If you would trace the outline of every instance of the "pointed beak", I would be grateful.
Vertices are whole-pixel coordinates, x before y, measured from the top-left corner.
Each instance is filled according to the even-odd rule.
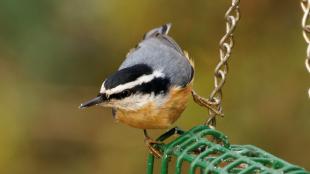
[[[106,95],[102,94],[99,94],[97,97],[83,103],[79,106],[80,109],[84,109],[92,106],[97,105],[107,100]]]

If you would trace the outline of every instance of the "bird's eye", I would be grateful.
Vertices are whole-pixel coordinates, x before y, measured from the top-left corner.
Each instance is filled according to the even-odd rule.
[[[130,90],[126,89],[128,90],[124,90],[122,93],[122,95],[126,97],[130,95]]]

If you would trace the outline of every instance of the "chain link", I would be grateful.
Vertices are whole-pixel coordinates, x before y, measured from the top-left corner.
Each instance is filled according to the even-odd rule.
[[[240,12],[239,8],[240,0],[232,0],[232,3],[225,15],[226,27],[225,35],[222,38],[219,43],[220,61],[217,65],[215,69],[214,76],[214,88],[209,97],[208,102],[214,109],[209,109],[209,117],[206,123],[207,124],[214,127],[216,126],[216,116],[218,116],[223,115],[222,98],[222,89],[227,77],[228,69],[228,61],[231,55],[232,49],[234,45],[233,34],[236,28],[238,22],[240,18]],[[214,110],[218,111],[219,112],[215,112]]]
[[[303,11],[304,14],[303,15],[301,24],[303,31],[303,36],[305,40],[305,42],[309,45],[307,46],[306,55],[305,64],[306,68],[310,74],[310,22],[309,18],[310,14],[310,0],[301,0],[301,7]],[[310,98],[310,89],[309,87],[308,94]]]

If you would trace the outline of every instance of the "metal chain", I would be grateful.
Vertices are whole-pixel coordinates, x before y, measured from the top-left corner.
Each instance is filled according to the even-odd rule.
[[[301,25],[302,25],[303,32],[303,36],[305,40],[308,45],[307,47],[306,54],[305,64],[306,68],[310,74],[310,18],[309,20],[310,12],[310,0],[301,0],[301,7],[304,13],[302,19]],[[310,89],[309,87],[308,94],[310,98]]]
[[[240,12],[239,8],[240,0],[232,0],[232,4],[229,8],[225,14],[226,27],[226,31],[225,34],[219,42],[220,60],[215,69],[214,76],[214,88],[209,97],[208,102],[210,104],[215,108],[218,112],[215,112],[214,109],[209,109],[209,117],[206,123],[207,125],[215,127],[216,125],[216,116],[218,116],[222,115],[223,110],[222,103],[222,89],[227,77],[228,69],[228,61],[231,55],[232,49],[234,45],[233,34],[236,28],[238,22],[240,18]]]

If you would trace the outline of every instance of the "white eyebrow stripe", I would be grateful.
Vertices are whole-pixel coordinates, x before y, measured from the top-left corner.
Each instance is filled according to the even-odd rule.
[[[148,75],[144,75],[138,78],[134,81],[119,85],[111,89],[106,90],[104,87],[104,82],[101,88],[100,93],[107,93],[105,94],[109,95],[113,94],[118,93],[124,90],[133,88],[134,87],[142,84],[143,83],[147,83],[151,81],[156,78],[163,77],[164,77],[164,74],[162,72],[158,71],[154,71],[153,73]]]

